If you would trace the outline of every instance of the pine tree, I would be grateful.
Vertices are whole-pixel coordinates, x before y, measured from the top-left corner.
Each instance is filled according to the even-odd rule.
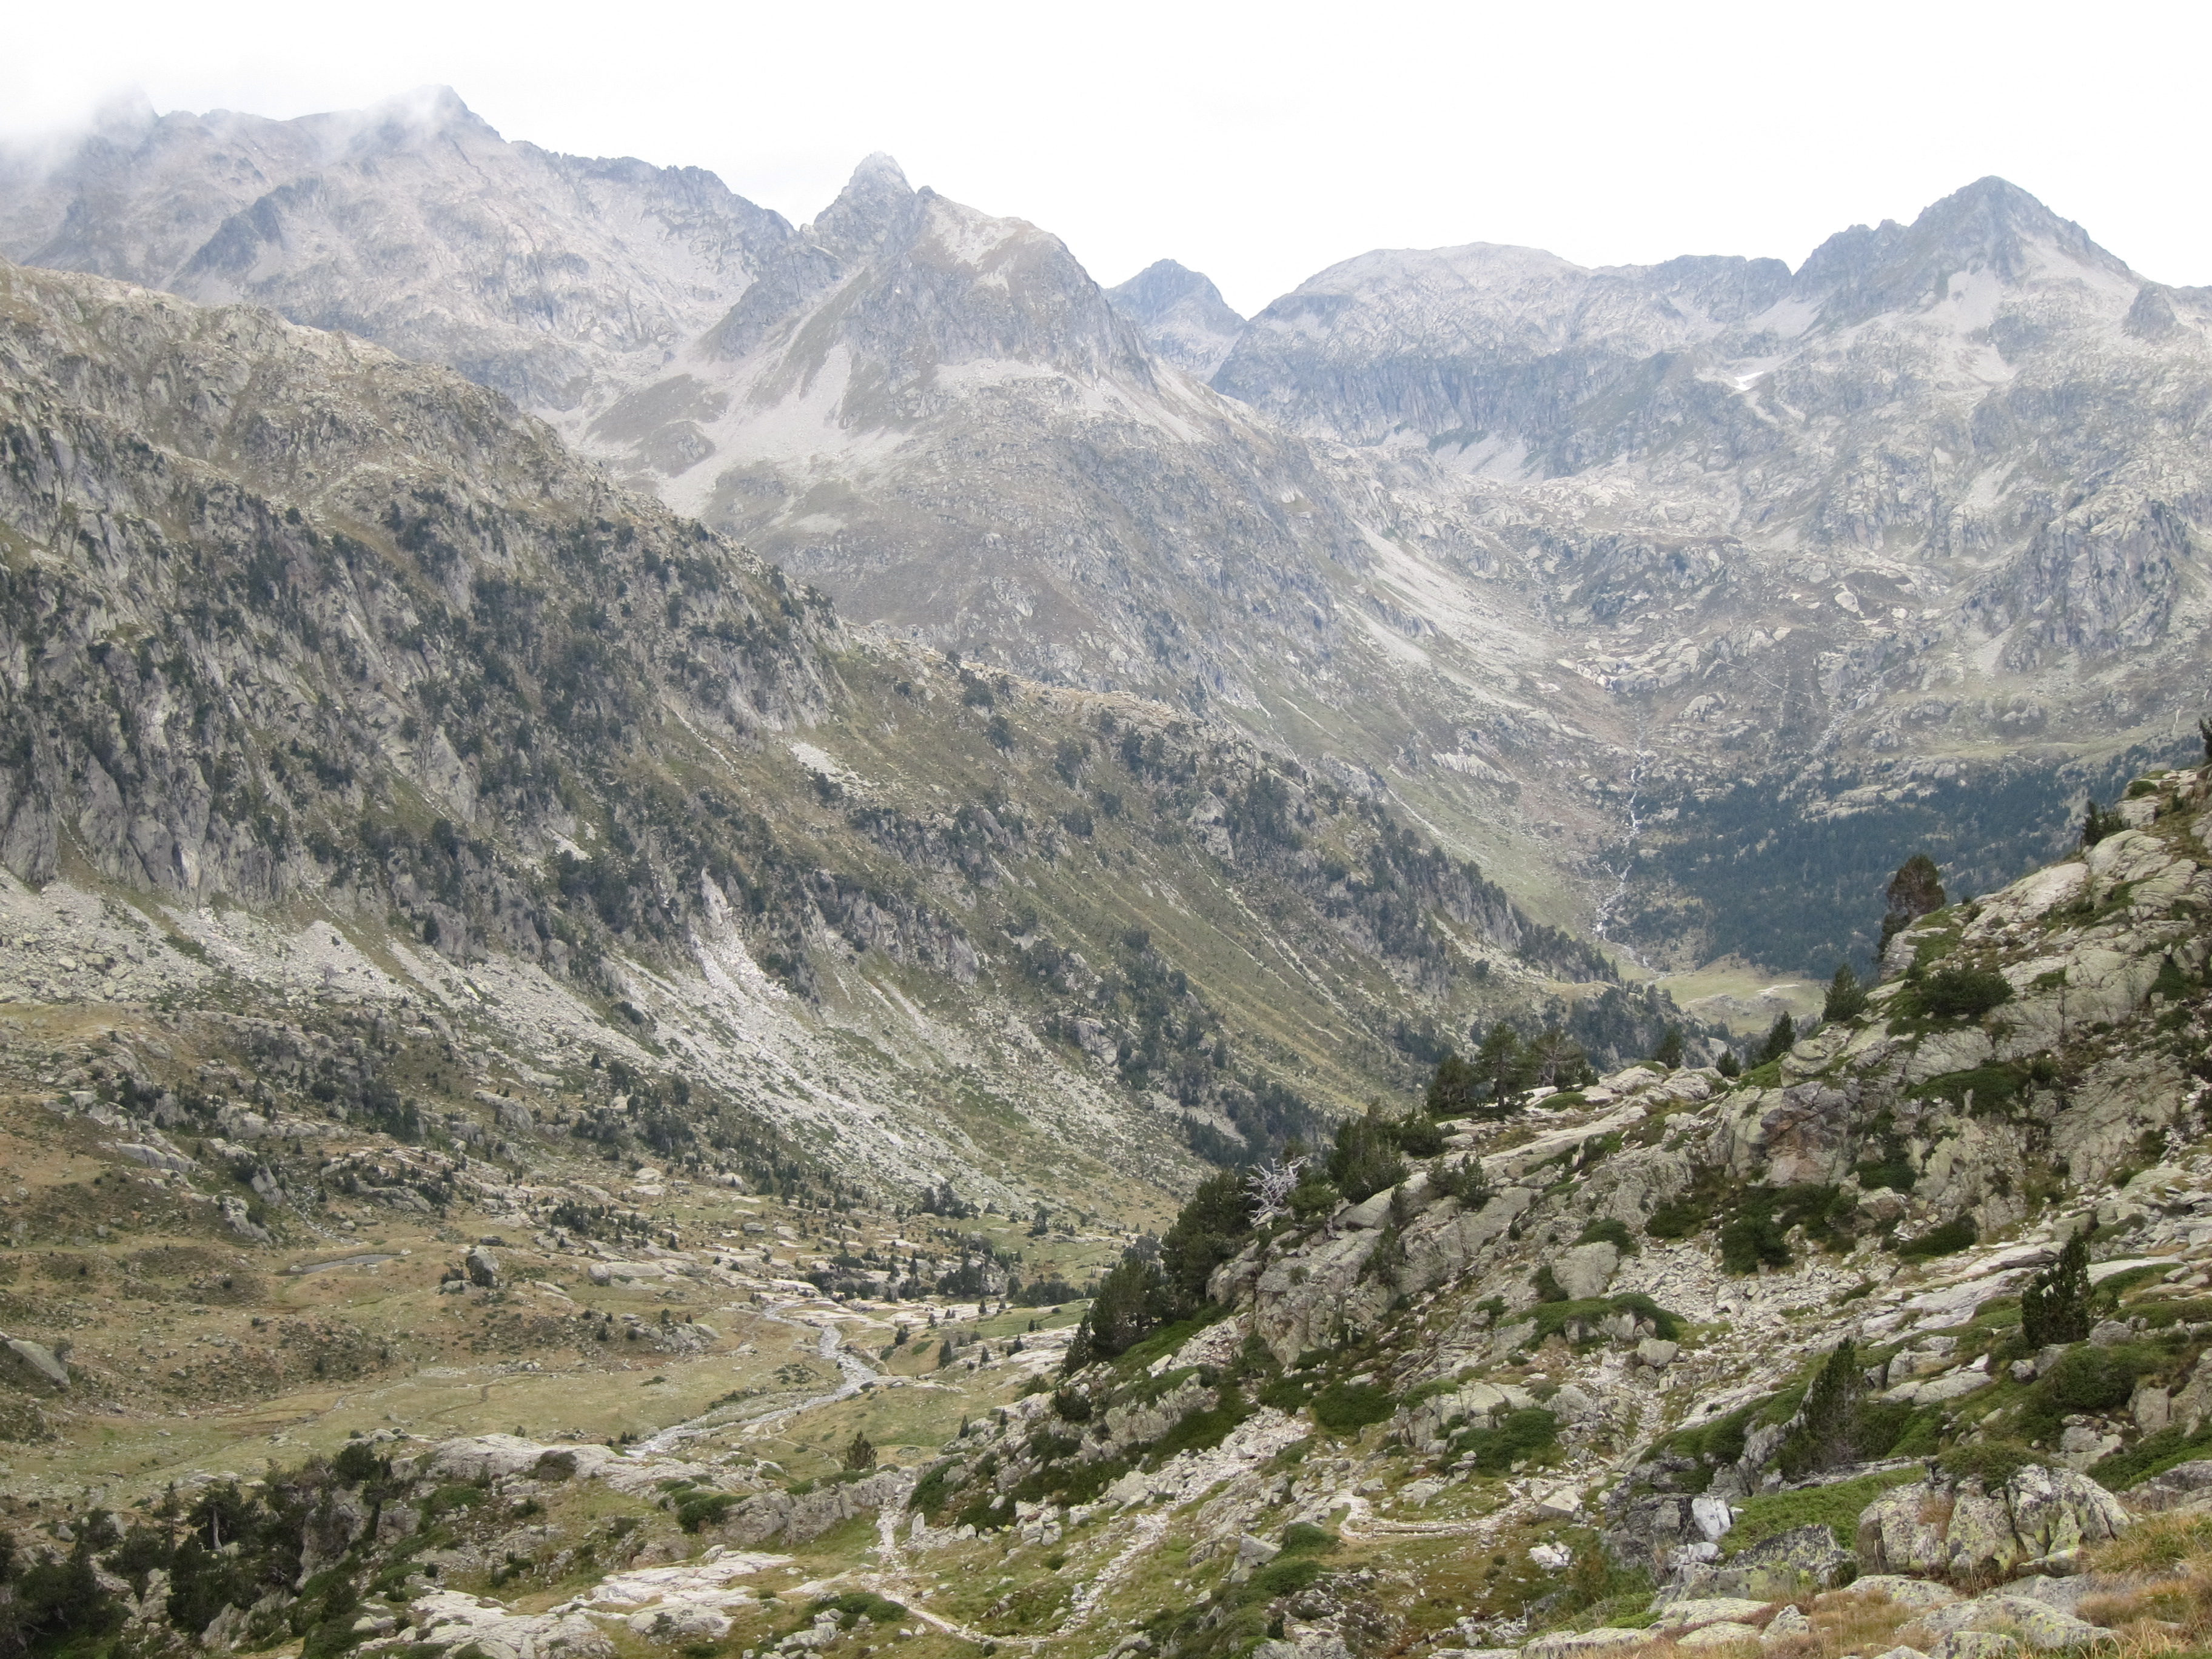
[[[1822,1018],[1828,1022],[1845,1022],[1859,1018],[1868,1005],[1867,989],[1847,963],[1838,966],[1830,983],[1823,1006]]]
[[[2033,1348],[2086,1340],[2090,1329],[2088,1261],[2088,1227],[2078,1230],[2064,1246],[2057,1262],[2031,1279],[2021,1295],[2022,1334],[2027,1345]]]
[[[1595,1081],[1597,1074],[1580,1045],[1556,1025],[1548,1025],[1527,1044],[1524,1052],[1529,1072],[1536,1082],[1565,1090],[1580,1088]]]
[[[857,1432],[843,1452],[843,1466],[847,1470],[858,1471],[871,1469],[875,1466],[877,1455],[876,1449],[863,1431]]]
[[[1793,1478],[1850,1462],[1856,1455],[1855,1436],[1864,1380],[1852,1341],[1846,1338],[1833,1350],[1814,1380],[1799,1413],[1797,1425],[1781,1449],[1779,1462],[1785,1477]]]
[[[1473,1060],[1473,1067],[1489,1092],[1492,1112],[1502,1113],[1511,1096],[1528,1086],[1531,1066],[1519,1034],[1510,1025],[1500,1022],[1486,1033]]]
[[[1160,1261],[1176,1316],[1186,1316],[1206,1304],[1206,1285],[1216,1267],[1236,1254],[1252,1231],[1252,1200],[1243,1171],[1223,1170],[1203,1181],[1161,1241]]]
[[[1670,1070],[1678,1068],[1682,1065],[1685,1055],[1685,1047],[1680,1027],[1669,1025],[1651,1057],[1655,1062]]]
[[[1170,1291],[1155,1258],[1156,1249],[1133,1245],[1103,1279],[1072,1340],[1065,1368],[1072,1373],[1091,1360],[1115,1358],[1146,1336],[1171,1314]]]
[[[1328,1159],[1328,1173],[1342,1197],[1356,1204],[1405,1180],[1407,1172],[1391,1127],[1382,1119],[1378,1106],[1371,1106],[1365,1115],[1347,1119],[1339,1126],[1334,1146]]]
[[[1759,1052],[1755,1064],[1765,1064],[1778,1060],[1788,1054],[1797,1040],[1794,1020],[1785,1010],[1778,1016]]]
[[[1425,1110],[1432,1116],[1442,1120],[1465,1117],[1474,1109],[1481,1079],[1475,1068],[1455,1052],[1448,1050],[1439,1060],[1429,1085],[1425,1101]]]

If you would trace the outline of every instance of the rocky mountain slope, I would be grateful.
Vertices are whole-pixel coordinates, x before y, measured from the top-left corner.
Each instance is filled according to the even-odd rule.
[[[1384,1088],[1402,1088],[1472,1021],[1562,1022],[1601,1058],[1648,1048],[1670,1013],[1390,813],[1220,728],[1132,698],[1048,688],[846,632],[819,592],[607,478],[496,394],[349,339],[91,279],[0,269],[1,526],[8,675],[0,683],[0,841],[12,951],[5,989],[23,1000],[281,1014],[313,1048],[360,1010],[428,1007],[466,1060],[421,1101],[466,1113],[477,1091],[526,1079],[540,1110],[574,1087],[653,1102],[664,1136],[794,1137],[816,1167],[1025,1205],[1103,1180],[1144,1205],[1189,1180],[1193,1156],[1249,1157]],[[649,1087],[602,1090],[614,1056]]]
[[[1210,379],[1243,334],[1246,320],[1229,307],[1210,280],[1172,260],[1159,260],[1125,283],[1106,290],[1110,304],[1138,324],[1152,349],[1164,359],[1200,379]]]
[[[1159,1238],[734,1194],[714,1170],[633,1169],[619,1197],[532,1124],[476,1156],[430,1158],[356,1125],[274,1127],[199,1084],[155,1093],[172,1055],[109,1037],[34,1079],[9,1048],[10,1220],[7,1619],[33,1648],[507,1655],[967,1653],[995,1644],[1066,1655],[1723,1654],[1951,1659],[2203,1641],[2212,1466],[2212,1165],[2200,1112],[2212,1017],[2201,915],[2212,890],[2212,768],[2148,776],[2078,854],[1975,902],[1936,908],[1893,932],[1884,980],[1787,1054],[1742,1076],[1637,1066],[1584,1086],[1352,1120],[1311,1165],[1210,1181]],[[272,1419],[203,1412],[191,1451],[163,1445],[155,1400],[197,1398],[281,1405],[280,1458],[258,1480],[212,1472]],[[266,1202],[267,1243],[224,1221],[222,1181],[259,1192],[285,1135],[322,1137],[321,1164]],[[286,1235],[335,1224],[374,1235],[302,1254]],[[1123,1247],[1087,1299],[1050,1301]]]
[[[1722,908],[1746,848],[1778,838],[1786,868],[1823,859],[1824,821],[1856,815],[1856,835],[1892,828],[1946,838],[1987,882],[2017,868],[1957,811],[1911,811],[1954,777],[2042,782],[2041,814],[2100,775],[2066,766],[2129,747],[2157,754],[2191,713],[2176,690],[2202,679],[2205,311],[2202,296],[2148,282],[2021,190],[1992,178],[1932,205],[1911,226],[1858,227],[1832,238],[1793,273],[1774,260],[1698,259],[1589,271],[1531,250],[1492,247],[1369,254],[1323,272],[1254,318],[1214,384],[1297,429],[1388,456],[1396,498],[1429,508],[1429,545],[1472,573],[1503,572],[1541,609],[1559,664],[1644,722],[1644,780],[1680,817],[1653,836],[1678,892]],[[1732,774],[1767,778],[1750,825],[1711,791]],[[1670,906],[1656,882],[1638,896],[1647,936],[1666,915],[1696,925],[1715,913]],[[1723,927],[1736,948],[1776,960],[1735,917]]]
[[[418,111],[283,124],[170,116],[0,167],[0,250],[339,324],[507,390],[617,471],[833,592],[848,613],[1045,680],[1137,690],[1222,714],[1347,787],[1387,788],[1455,850],[1501,871],[1535,909],[1674,968],[1725,955],[1819,972],[1873,941],[1833,925],[1916,842],[1983,886],[2055,852],[2078,801],[2173,753],[2191,715],[2172,689],[2202,678],[2203,298],[2146,281],[2021,191],[1992,179],[1896,224],[1843,232],[1803,264],[1700,258],[1594,271],[1510,247],[1375,252],[1331,268],[1241,325],[1200,277],[1165,262],[1109,295],[1047,232],[917,191],[879,157],[811,225],[795,231],[696,174],[560,157],[500,140],[447,95]],[[1748,902],[1772,867],[1808,894],[1784,915]]]
[[[503,139],[447,89],[433,89],[366,110],[277,121],[230,112],[159,116],[143,106],[116,111],[98,131],[60,149],[0,153],[0,256],[166,289],[204,304],[251,301],[307,325],[359,334],[410,357],[453,367],[534,410],[586,417],[659,366],[733,304],[793,233],[783,219],[733,194],[704,171],[562,155]]]
[[[1065,1382],[963,1437],[915,1500],[1029,1545],[1142,1538],[1194,1569],[1142,1626],[1161,1652],[1352,1652],[1517,1648],[1530,1659],[1655,1644],[1838,1653],[1866,1639],[1842,1626],[1881,1613],[1880,1640],[1953,1655],[2089,1645],[2162,1603],[2160,1573],[2121,1572],[2202,1549],[2199,1516],[2131,1555],[2120,1547],[2145,1515],[2202,1509],[2212,1450],[2212,1240],[2197,1213],[2212,1189],[2201,1111],[2211,1031],[2200,914],[2212,877],[2210,773],[2150,777],[2085,854],[1899,932],[1865,1005],[1740,1080],[1649,1066],[1439,1127],[1385,1118],[1342,1130],[1326,1166],[1202,1192],[1158,1245],[1130,1253],[1090,1304]]]
[[[1260,676],[1285,663],[1326,671],[1346,632],[1328,570],[1363,557],[1360,532],[1319,483],[1305,453],[1154,358],[1058,240],[1021,221],[992,218],[908,185],[888,157],[874,157],[727,316],[658,380],[605,413],[585,434],[586,445],[708,522],[743,535],[771,559],[821,585],[854,614],[1073,684],[1152,689],[1249,706]]]

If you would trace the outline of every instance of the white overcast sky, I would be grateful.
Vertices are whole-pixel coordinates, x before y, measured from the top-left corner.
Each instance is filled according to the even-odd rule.
[[[1936,197],[1994,172],[2032,191],[2152,278],[2212,284],[2203,82],[2212,7],[2196,5],[1893,4],[817,4],[421,1],[306,6],[295,0],[133,0],[33,7],[20,1],[5,14],[0,129],[19,134],[79,121],[106,96],[137,86],[161,110],[227,107],[277,116],[359,106],[424,84],[448,84],[505,135],[569,151],[702,166],[797,222],[812,217],[866,152],[890,151],[916,184],[1057,232],[1106,283],[1167,256],[1206,271],[1248,313],[1323,266],[1370,248],[1492,241],[1536,245],[1584,264],[1646,262],[1687,252],[1776,255],[1795,264],[1826,234],[1854,222],[1910,218]]]

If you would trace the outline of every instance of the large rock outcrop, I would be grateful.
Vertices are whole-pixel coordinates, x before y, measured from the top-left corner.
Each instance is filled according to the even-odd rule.
[[[2117,1498],[2088,1476],[2067,1469],[2030,1465],[1993,1488],[1972,1477],[1955,1480],[1931,1479],[1893,1488],[1863,1511],[1856,1531],[1859,1565],[1866,1572],[1954,1577],[2005,1573],[2115,1537],[2127,1527],[2130,1517]]]

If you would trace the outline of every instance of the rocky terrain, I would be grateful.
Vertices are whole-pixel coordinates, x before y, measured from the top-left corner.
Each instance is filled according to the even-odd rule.
[[[1977,901],[1927,909],[1893,929],[1880,984],[1840,988],[1835,1018],[1748,1073],[1647,1062],[1588,1083],[1354,1117],[1310,1161],[1212,1177],[1159,1237],[763,1189],[728,1164],[578,1159],[576,1141],[488,1106],[483,1133],[416,1143],[258,1109],[222,1060],[101,1033],[11,1079],[10,1475],[7,1616],[29,1642],[293,1653],[852,1653],[880,1646],[1174,1655],[1729,1653],[1971,1656],[2202,1642],[2212,1480],[2212,1170],[2200,1111],[2212,1018],[2201,916],[2212,888],[2212,768],[2146,776],[2075,856]],[[228,1472],[252,1438],[287,1448],[260,1477]],[[311,1169],[278,1174],[286,1139],[319,1146]],[[151,1090],[146,1073],[189,1068],[201,1085]]]
[[[2212,1641],[2212,763],[2169,696],[2193,669],[2197,297],[2154,290],[2020,193],[1992,182],[1786,270],[1722,261],[1596,274],[1500,249],[1357,260],[1244,325],[1179,267],[1103,293],[1048,234],[951,204],[875,157],[814,223],[793,230],[696,176],[544,155],[439,101],[362,120],[140,120],[7,176],[9,246],[213,296],[0,264],[0,1656],[854,1659],[878,1648],[1180,1659],[1532,1658],[1712,1648],[1784,1659],[1995,1659],[2030,1648],[2188,1650]],[[1820,990],[1708,965],[1693,1009],[1620,974],[1627,949],[1696,962],[1749,940],[1754,962],[1863,960]],[[555,218],[570,239],[540,279],[496,248]],[[1967,705],[2042,675],[2045,725]],[[636,291],[635,329],[591,320]]]
[[[2150,282],[2012,185],[1985,179],[1900,223],[1843,231],[1802,263],[1705,258],[1588,270],[1536,251],[1488,246],[1362,254],[1241,320],[1198,275],[1165,260],[1109,294],[1046,231],[911,189],[889,158],[872,158],[814,222],[795,229],[696,173],[558,156],[498,137],[447,93],[349,117],[119,116],[100,133],[0,162],[0,254],[275,307],[296,321],[347,329],[503,390],[617,471],[833,593],[846,612],[1048,683],[1133,690],[1230,718],[1305,765],[1394,793],[1455,851],[1499,869],[1544,921],[1610,939],[1672,971],[1726,957],[1820,974],[1872,938],[1834,927],[1911,842],[1986,888],[2058,851],[2075,804],[2179,753],[2194,711],[2172,691],[2202,677],[2203,296]],[[1806,901],[1777,913],[1745,902],[1769,868],[1796,872]]]
[[[494,393],[353,341],[101,282],[0,270],[7,678],[0,683],[0,901],[10,943],[0,994],[172,1013],[276,1017],[309,1052],[362,1016],[433,1029],[468,1060],[402,1085],[356,1066],[346,1094],[411,1086],[465,1109],[482,1089],[521,1082],[541,1113],[567,1088],[654,1107],[662,1156],[701,1135],[796,1137],[805,1158],[913,1191],[943,1185],[1023,1207],[1126,1175],[1161,1196],[1187,1182],[1193,1156],[1250,1156],[1427,1068],[1435,1045],[1476,1018],[1562,1024],[1602,1061],[1650,1046],[1669,1012],[1392,813],[1227,729],[1131,697],[1049,688],[844,629],[822,596],[651,501],[624,494]]]
[[[1516,1648],[1532,1656],[1672,1643],[1837,1653],[1869,1640],[1950,1654],[2087,1645],[2150,1613],[2203,1525],[2138,1519],[2194,1512],[2211,1474],[2211,1236],[2201,1113],[2208,1032],[2201,910],[2212,876],[2206,773],[2148,778],[2086,853],[1972,904],[1935,910],[1896,934],[1866,1005],[1739,1079],[1648,1065],[1459,1124],[1371,1119],[1400,1143],[1381,1158],[1350,1130],[1293,1185],[1200,1194],[1157,1252],[1124,1259],[1164,1296],[1149,1319],[1104,1282],[1076,1340],[1109,1352],[953,1450],[944,1505],[982,1525],[994,1500],[1076,1535],[1162,1515],[1158,1542],[1209,1565],[1144,1627],[1164,1651],[1238,1651],[1267,1639],[1307,1652]],[[2073,1329],[2050,1330],[2040,1298],[2074,1237],[2086,1244]]]
[[[411,358],[453,366],[536,410],[586,419],[720,316],[792,234],[791,226],[699,170],[565,156],[504,140],[448,91],[432,90],[366,110],[279,121],[229,111],[199,116],[126,106],[60,155],[36,149],[0,156],[0,253],[23,262],[85,271],[170,291],[204,304],[255,303],[308,326],[359,334]]]
[[[1150,347],[1165,360],[1198,378],[1210,380],[1243,334],[1246,320],[1231,309],[1210,280],[1172,260],[1159,260],[1128,281],[1107,290],[1109,302],[1139,325]]]

